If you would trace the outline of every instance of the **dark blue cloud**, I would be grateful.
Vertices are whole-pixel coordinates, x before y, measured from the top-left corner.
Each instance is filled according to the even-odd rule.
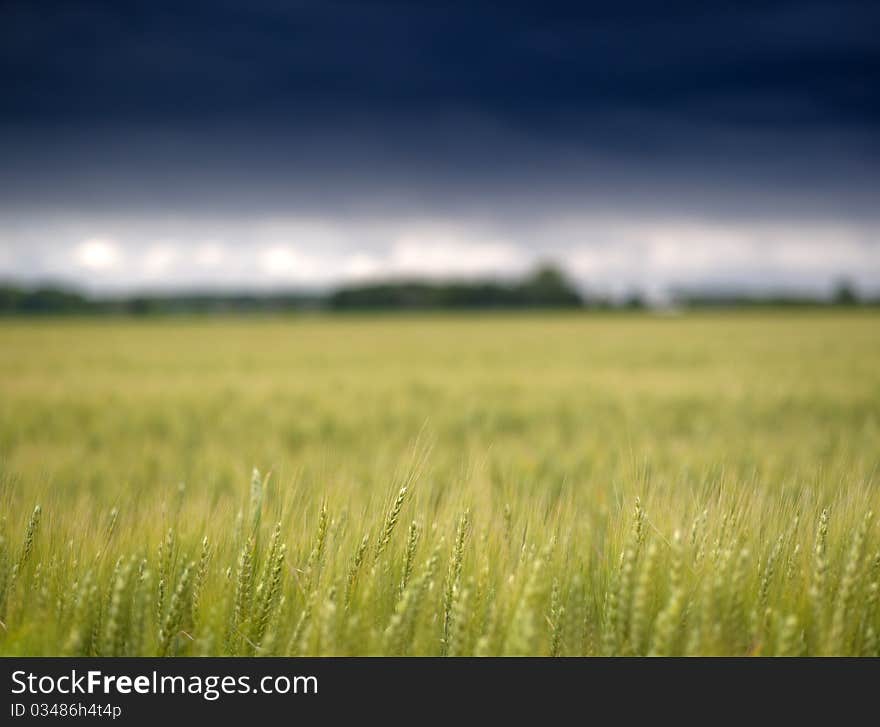
[[[0,174],[0,191],[12,202],[66,200],[76,204],[137,204],[237,200],[244,206],[344,193],[350,199],[384,194],[471,199],[509,193],[565,200],[591,193],[592,197],[656,199],[658,204],[706,204],[706,190],[734,207],[739,199],[782,205],[793,199],[843,214],[868,207],[879,183],[880,85],[880,4],[856,0],[777,2],[634,2],[599,3],[505,2],[183,2],[5,1],[0,10],[0,150],[6,162]]]
[[[368,112],[387,116],[452,110],[477,112],[540,132],[573,121],[571,131],[593,114],[650,112],[716,123],[748,124],[778,129],[820,124],[875,129],[880,120],[880,105],[875,90],[880,70],[880,50],[873,33],[880,23],[880,8],[873,2],[776,2],[772,3],[644,2],[562,5],[550,3],[270,2],[257,0],[249,3],[5,2],[1,14],[0,113],[5,120],[26,123],[81,124],[110,121],[121,124],[173,123],[184,119],[305,122]]]

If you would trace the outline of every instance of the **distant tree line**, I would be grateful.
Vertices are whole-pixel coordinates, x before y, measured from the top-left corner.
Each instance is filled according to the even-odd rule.
[[[622,299],[586,295],[575,288],[557,268],[546,264],[519,281],[509,282],[490,280],[439,282],[419,280],[382,282],[342,287],[327,293],[227,293],[219,292],[93,297],[72,289],[58,286],[27,287],[0,283],[0,315],[61,315],[102,314],[141,315],[279,312],[305,310],[354,311],[523,309],[640,309],[648,306],[640,294],[634,293]],[[878,305],[880,300],[861,298],[850,284],[844,281],[839,284],[831,299],[796,295],[756,295],[747,293],[708,291],[674,291],[669,305],[684,308],[708,308]]]
[[[94,310],[94,303],[75,291],[54,287],[41,287],[34,289],[26,289],[6,284],[0,286],[0,312],[7,314],[43,314],[66,313],[88,313]]]
[[[180,313],[275,312],[312,309],[348,310],[535,308],[578,308],[587,302],[558,270],[550,266],[543,266],[521,281],[510,283],[493,281],[454,282],[400,281],[347,286],[322,294],[292,293],[203,293],[136,295],[112,298],[87,296],[74,290],[51,286],[28,288],[12,285],[0,285],[0,314],[67,314],[108,313],[143,315]]]
[[[341,288],[327,296],[327,307],[340,310],[373,309],[428,309],[489,308],[574,308],[583,306],[586,301],[557,269],[545,265],[525,279],[511,284],[489,281],[461,282],[388,282]]]
[[[791,307],[807,307],[824,306],[845,307],[880,304],[880,300],[860,296],[854,286],[848,280],[839,280],[830,297],[824,298],[804,293],[800,294],[788,292],[770,293],[757,293],[745,291],[701,290],[679,290],[673,292],[672,299],[677,306],[687,308]]]
[[[223,313],[281,312],[321,307],[321,298],[305,294],[213,293],[204,293],[136,295],[119,297],[90,297],[76,291],[52,286],[43,286],[30,289],[0,284],[0,315],[83,314],[156,315],[192,313],[198,314]]]

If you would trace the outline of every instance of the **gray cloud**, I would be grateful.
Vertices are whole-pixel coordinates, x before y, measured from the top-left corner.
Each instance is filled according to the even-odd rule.
[[[433,216],[332,217],[262,216],[241,219],[68,216],[49,217],[38,222],[1,220],[15,238],[0,237],[0,274],[33,280],[48,279],[75,281],[101,293],[133,289],[227,288],[250,289],[320,288],[339,283],[391,277],[513,277],[541,261],[549,258],[563,265],[581,286],[618,295],[637,288],[657,297],[676,286],[748,286],[759,289],[782,288],[824,292],[839,276],[849,277],[867,291],[876,291],[880,273],[880,224],[826,223],[797,224],[790,221],[722,222],[685,216],[635,218],[574,213],[567,216],[552,215],[528,222]]]
[[[613,6],[479,2],[457,10],[440,3],[215,3],[211,8],[160,0],[150,3],[5,3],[0,19],[0,277],[65,279],[100,290],[181,286],[314,287],[376,275],[516,275],[540,259],[555,258],[585,285],[619,291],[635,285],[655,292],[678,283],[826,288],[836,276],[848,275],[868,289],[880,286],[877,261],[880,184],[880,110],[876,95],[880,53],[871,33],[879,12],[868,2],[778,2],[717,7],[697,2],[627,2]]]

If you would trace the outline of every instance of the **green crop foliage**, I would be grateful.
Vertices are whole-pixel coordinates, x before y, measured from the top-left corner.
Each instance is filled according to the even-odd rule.
[[[755,311],[674,315],[584,313],[49,320],[0,322],[0,655],[184,655],[880,655],[880,525],[880,364],[880,317],[872,311]]]

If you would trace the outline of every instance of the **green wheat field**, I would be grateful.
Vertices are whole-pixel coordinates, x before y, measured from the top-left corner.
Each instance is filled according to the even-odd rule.
[[[880,655],[880,527],[872,513],[880,512],[880,316],[875,312],[765,312],[742,313],[319,316],[233,318],[14,320],[0,321],[0,655]]]

